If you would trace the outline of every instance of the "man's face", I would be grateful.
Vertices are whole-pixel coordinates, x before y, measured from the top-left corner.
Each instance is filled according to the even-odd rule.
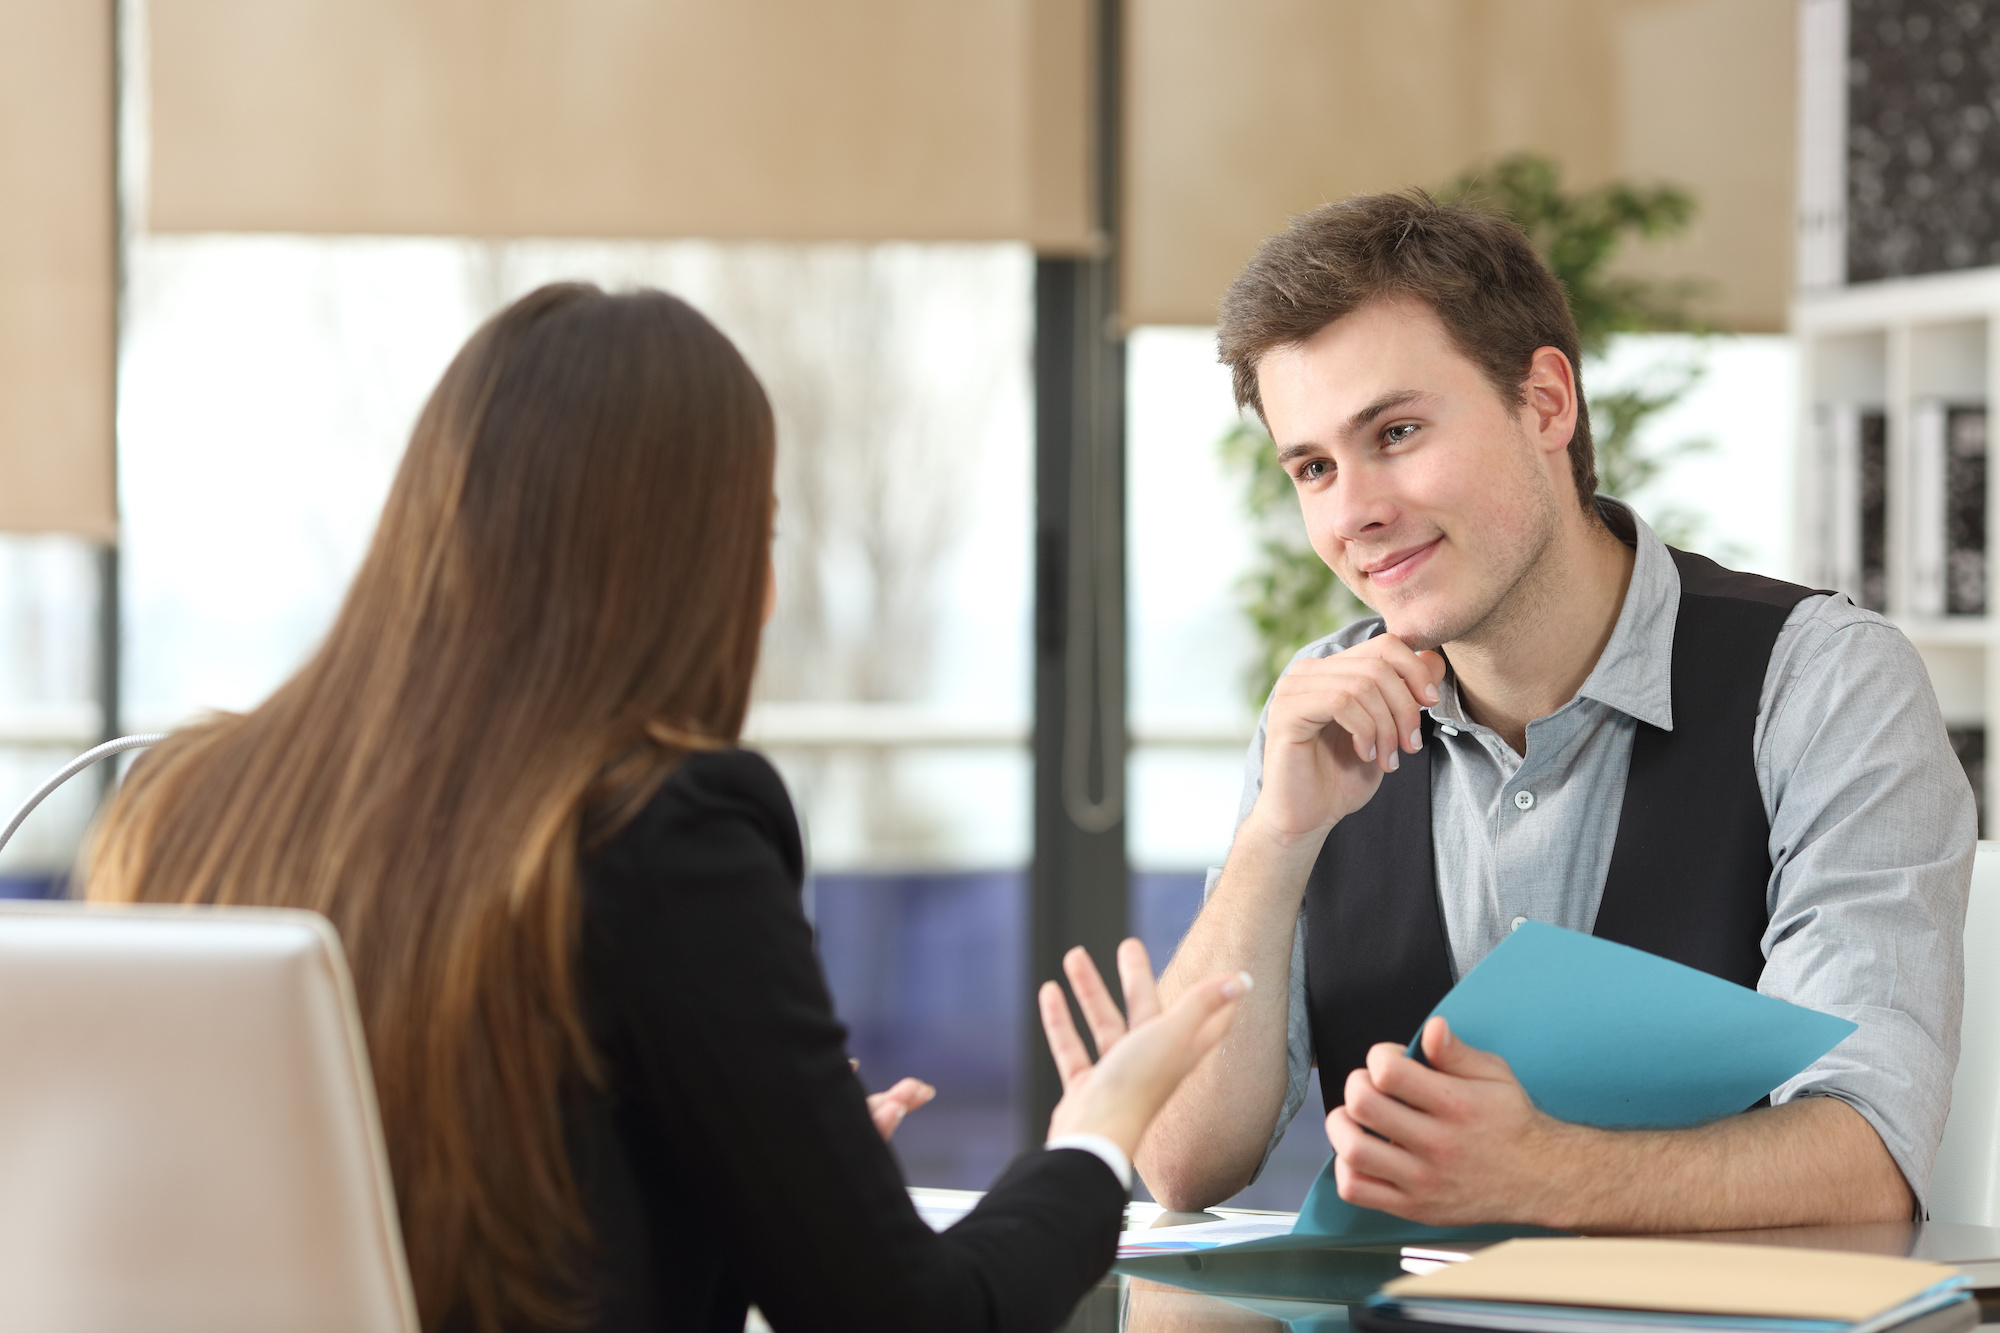
[[[1475,635],[1504,605],[1556,536],[1559,503],[1574,503],[1567,486],[1558,491],[1556,468],[1567,474],[1567,429],[1557,443],[1536,405],[1505,402],[1475,363],[1456,350],[1436,314],[1422,302],[1384,299],[1360,308],[1296,347],[1273,350],[1259,363],[1259,392],[1281,461],[1294,480],[1313,547],[1349,588],[1384,619],[1389,631],[1422,649]]]

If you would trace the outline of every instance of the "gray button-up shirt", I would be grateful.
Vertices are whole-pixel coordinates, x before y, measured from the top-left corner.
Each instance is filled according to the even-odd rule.
[[[1949,744],[1925,666],[1895,626],[1837,596],[1813,596],[1796,606],[1776,639],[1764,681],[1754,739],[1754,762],[1770,830],[1771,862],[1761,992],[1855,1021],[1860,1028],[1820,1061],[1773,1093],[1774,1104],[1809,1095],[1833,1095],[1855,1107],[1878,1131],[1921,1204],[1946,1117],[1958,1052],[1963,991],[1962,932],[1977,830],[1972,793]],[[1465,975],[1523,917],[1587,933],[1594,925],[1615,841],[1637,722],[1673,729],[1670,665],[1680,594],[1680,577],[1663,543],[1635,516],[1637,559],[1619,619],[1599,661],[1572,700],[1528,725],[1525,757],[1466,715],[1449,674],[1431,714],[1432,818],[1437,880],[1455,977]],[[1294,941],[1288,1027],[1289,1089],[1272,1145],[1304,1102],[1313,1058],[1306,1004],[1303,921]],[[1381,622],[1370,618],[1305,647],[1297,657],[1328,657],[1368,638]],[[1261,782],[1264,727],[1261,719],[1248,756],[1238,823],[1254,806]],[[1698,837],[1704,792],[1688,791],[1689,833]]]

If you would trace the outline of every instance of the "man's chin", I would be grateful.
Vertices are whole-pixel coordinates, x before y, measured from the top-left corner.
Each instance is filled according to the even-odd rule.
[[[1392,609],[1382,612],[1386,631],[1400,639],[1413,650],[1419,652],[1438,649],[1462,636],[1465,629],[1456,619],[1417,607]]]

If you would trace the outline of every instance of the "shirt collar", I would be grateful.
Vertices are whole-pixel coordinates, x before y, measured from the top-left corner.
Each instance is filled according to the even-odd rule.
[[[1597,496],[1598,510],[1613,533],[1635,549],[1634,567],[1617,623],[1598,661],[1576,696],[1594,700],[1662,730],[1672,731],[1671,658],[1680,597],[1680,578],[1666,546],[1628,505],[1605,496]],[[1439,703],[1428,710],[1440,721],[1457,728],[1469,727],[1456,686],[1455,674],[1449,674]]]
[[[1671,664],[1680,597],[1680,577],[1666,546],[1627,504],[1599,495],[1598,509],[1612,531],[1635,549],[1634,568],[1613,634],[1577,695],[1603,703],[1657,728],[1672,731]]]

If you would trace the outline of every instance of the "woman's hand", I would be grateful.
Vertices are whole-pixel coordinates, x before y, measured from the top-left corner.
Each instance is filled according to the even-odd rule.
[[[890,1140],[893,1134],[908,1113],[926,1104],[936,1096],[935,1088],[915,1078],[905,1077],[885,1091],[868,1095],[866,1100],[872,1121],[885,1142]]]
[[[1073,1023],[1061,989],[1054,981],[1043,983],[1038,996],[1042,1023],[1065,1091],[1051,1117],[1049,1138],[1076,1133],[1102,1134],[1132,1156],[1148,1125],[1184,1077],[1218,1041],[1234,1017],[1238,1001],[1252,985],[1246,973],[1217,975],[1191,987],[1162,1012],[1148,955],[1141,941],[1129,937],[1119,946],[1117,959],[1127,1014],[1120,1013],[1087,953],[1080,946],[1066,953],[1063,966],[1100,1056],[1094,1065]]]

